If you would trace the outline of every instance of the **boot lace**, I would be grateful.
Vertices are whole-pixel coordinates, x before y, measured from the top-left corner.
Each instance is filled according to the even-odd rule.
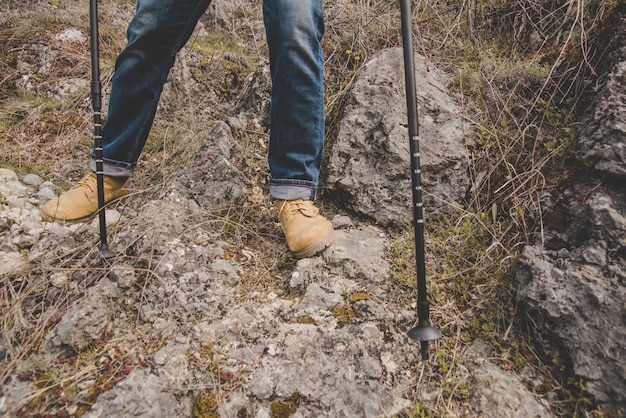
[[[93,193],[96,187],[96,181],[95,175],[91,174],[89,174],[85,176],[72,188],[77,189],[81,187],[88,189],[89,191]]]
[[[313,217],[317,215],[317,210],[315,206],[309,201],[299,200],[295,200],[285,201],[281,206],[280,213],[288,219],[290,219],[294,216],[300,213],[308,217]]]

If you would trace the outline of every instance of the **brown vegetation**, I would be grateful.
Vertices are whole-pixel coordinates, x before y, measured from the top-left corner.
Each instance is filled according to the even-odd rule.
[[[624,11],[617,0],[582,0],[464,1],[429,0],[414,2],[415,43],[419,51],[449,73],[474,135],[470,138],[472,187],[464,210],[428,225],[428,260],[441,260],[429,266],[433,288],[433,318],[451,336],[436,346],[436,363],[428,366],[429,378],[444,382],[445,392],[428,406],[418,405],[407,416],[437,416],[464,415],[468,390],[454,378],[459,354],[466,343],[480,336],[498,348],[501,367],[518,370],[525,366],[535,367],[560,398],[551,405],[556,415],[600,416],[601,412],[585,401],[584,387],[577,381],[568,381],[561,363],[537,355],[518,323],[510,270],[521,246],[541,236],[541,194],[554,193],[576,173],[568,163],[576,144],[576,124],[590,88],[612,45],[606,40],[616,24],[613,16]],[[34,173],[65,187],[83,174],[91,147],[88,40],[62,43],[54,36],[71,27],[89,33],[86,2],[18,1],[0,7],[0,165],[21,174]],[[0,326],[6,353],[0,361],[0,379],[4,380],[19,368],[30,371],[19,377],[33,382],[42,390],[21,409],[25,417],[39,410],[54,413],[72,405],[72,411],[78,417],[98,395],[126,375],[131,367],[141,367],[154,342],[137,339],[135,347],[121,347],[106,338],[71,358],[48,359],[44,364],[33,360],[44,334],[84,290],[108,272],[94,267],[86,255],[95,242],[79,242],[73,254],[58,254],[55,264],[34,265],[28,274],[0,276]],[[359,67],[380,49],[400,45],[398,2],[386,0],[327,1],[326,55],[328,143],[332,141],[341,112],[342,99]],[[234,101],[258,58],[265,56],[259,10],[245,10],[227,27],[206,19],[210,34],[197,34],[187,47],[193,75],[219,93],[216,99]],[[192,112],[160,112],[133,187],[150,195],[188,164],[213,120],[224,115],[216,101],[215,109],[199,116]],[[270,244],[281,240],[267,235],[262,222],[271,222],[268,215],[252,216],[253,208],[227,211],[215,226],[230,231],[233,241],[245,236],[246,244],[266,248],[266,258],[249,271],[250,286],[282,286],[271,281],[289,269],[293,262]],[[101,5],[101,45],[104,91],[108,90],[115,54],[123,47],[125,26],[134,8],[124,0],[102,0]],[[396,231],[393,253],[395,268],[392,274],[406,290],[402,298],[412,298],[411,231]],[[82,276],[84,288],[58,289],[47,282],[58,273]],[[200,78],[215,63],[229,67],[229,80]],[[241,167],[260,179],[265,171],[264,161],[250,157]],[[73,79],[77,88],[58,96],[60,79]],[[257,151],[263,153],[263,139],[258,134]],[[549,388],[534,387],[539,394]]]

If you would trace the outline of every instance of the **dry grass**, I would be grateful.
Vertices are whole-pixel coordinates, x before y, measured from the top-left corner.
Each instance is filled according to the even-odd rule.
[[[603,415],[591,406],[583,386],[567,377],[567,371],[535,349],[522,327],[515,301],[514,263],[523,245],[542,239],[542,200],[547,195],[556,195],[577,173],[570,161],[576,146],[577,121],[586,104],[583,99],[610,50],[609,26],[615,31],[618,2],[545,1],[509,2],[502,1],[444,2],[419,0],[414,8],[418,49],[450,74],[469,123],[476,128],[470,142],[470,163],[472,187],[465,208],[452,215],[427,224],[427,250],[430,256],[428,276],[434,301],[433,318],[451,339],[441,341],[437,351],[442,387],[456,387],[458,367],[454,366],[467,343],[478,337],[490,341],[503,368],[517,370],[530,365],[561,398],[551,406],[556,414]],[[448,396],[442,395],[433,406],[416,408],[416,416],[463,416],[463,388],[461,384]],[[395,276],[406,282],[406,273],[412,274],[412,261],[405,260],[413,233],[408,232],[398,236],[395,246],[397,251]],[[546,388],[533,388],[539,392]]]
[[[444,390],[433,402],[417,404],[406,416],[466,416],[468,391],[457,363],[466,345],[478,336],[487,340],[498,350],[500,365],[518,370],[527,364],[535,368],[562,398],[552,406],[558,415],[597,415],[593,408],[577,402],[585,393],[546,371],[554,365],[542,363],[523,334],[516,316],[511,268],[521,246],[541,237],[541,197],[553,192],[572,175],[568,160],[575,146],[576,121],[587,90],[607,54],[617,0],[452,1],[420,0],[414,2],[415,43],[419,51],[449,73],[468,121],[475,129],[470,156],[472,189],[464,209],[428,225],[429,280],[433,320],[447,335],[435,345],[435,361],[421,367],[419,388],[436,381]],[[86,41],[69,46],[57,43],[52,36],[70,25],[87,33],[87,7],[81,2],[36,2],[18,11],[0,6],[0,164],[22,174],[33,172],[64,187],[83,175],[91,145],[90,105],[88,95],[89,55]],[[36,353],[43,337],[67,308],[110,271],[93,265],[87,254],[97,240],[91,234],[74,242],[72,254],[51,249],[31,263],[28,273],[0,277],[2,345],[7,351],[0,364],[2,382],[21,367],[42,391],[29,402],[31,410],[57,411],[70,394],[78,416],[98,394],[128,373],[126,366],[142,367],[144,355],[156,349],[154,341],[140,336],[124,343],[103,339],[72,359],[44,359]],[[325,40],[328,141],[331,145],[340,117],[342,100],[361,64],[381,49],[400,45],[399,5],[391,0],[348,0],[344,2],[326,1],[327,29]],[[240,249],[233,253],[250,255],[237,260],[249,272],[245,279],[250,290],[268,286],[281,286],[294,261],[285,254],[267,209],[268,201],[262,201],[216,213],[208,211],[192,214],[192,222],[207,222],[207,228]],[[146,197],[157,196],[180,169],[187,166],[209,128],[206,122],[223,117],[223,109],[211,113],[159,115],[133,186]],[[227,67],[243,77],[265,52],[258,12],[241,9],[237,21],[220,29],[217,22],[206,22],[218,34],[194,36],[183,57],[194,69],[208,69],[236,52],[244,57]],[[108,0],[101,2],[102,67],[104,91],[108,91],[114,58],[123,45],[125,25],[132,14],[132,5]],[[392,254],[396,267],[393,273],[401,289],[398,304],[413,298],[412,231],[398,231]],[[242,168],[263,187],[265,169],[253,153],[264,154],[264,132],[250,132],[249,144],[255,145]],[[33,49],[53,45],[54,56],[46,73],[24,73],[18,63],[35,64]],[[59,98],[49,94],[58,78],[82,79],[88,86]],[[233,77],[212,82],[199,80],[231,101],[242,86]],[[186,102],[186,91],[173,92],[171,108],[197,108],[198,102]],[[195,358],[200,368],[213,363],[214,352]],[[63,278],[79,286],[54,285],[56,278]]]

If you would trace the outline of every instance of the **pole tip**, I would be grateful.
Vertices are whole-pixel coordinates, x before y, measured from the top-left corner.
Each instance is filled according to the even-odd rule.
[[[443,335],[440,331],[433,327],[428,325],[419,325],[409,330],[408,335],[412,340],[417,341],[421,343],[421,352],[422,360],[428,360],[429,357],[428,352],[428,345],[429,341],[433,341],[440,338]]]
[[[423,361],[425,361],[429,359],[429,350],[428,345],[429,345],[428,341],[422,341],[420,345],[421,345],[421,357]]]
[[[92,253],[92,258],[96,259],[107,260],[115,257],[115,253],[106,246],[103,246],[97,251],[93,254]]]

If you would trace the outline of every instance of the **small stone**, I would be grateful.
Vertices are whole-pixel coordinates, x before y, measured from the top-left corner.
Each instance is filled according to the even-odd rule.
[[[342,215],[335,215],[331,221],[333,228],[337,229],[348,228],[353,226],[353,222],[352,221],[348,216]]]
[[[88,38],[83,32],[76,28],[68,28],[63,31],[55,35],[54,38],[55,39],[62,42],[72,42],[77,43],[86,41]]]
[[[118,284],[119,288],[131,288],[135,284],[137,280],[134,268],[128,265],[120,265],[114,267],[111,272],[112,277]]]
[[[112,209],[108,209],[105,213],[106,226],[111,227],[117,224],[120,220],[122,216],[121,213],[116,210]],[[90,225],[92,227],[99,230],[99,218],[97,215]]]
[[[7,180],[17,180],[17,176],[14,171],[4,168],[0,168],[0,177]]]
[[[17,252],[0,252],[0,275],[9,274],[19,274],[24,270],[27,265],[27,258],[24,254]]]
[[[304,282],[303,278],[304,278],[298,271],[294,271],[291,276],[290,282],[290,286],[291,288],[295,288],[303,284]]]
[[[596,247],[587,247],[583,252],[583,257],[586,262],[596,265],[601,267],[606,266],[607,260],[606,256],[606,252],[604,249]]]
[[[25,184],[32,186],[38,186],[42,184],[44,182],[42,178],[34,174],[27,174],[22,178],[22,182]]]
[[[51,274],[50,279],[51,284],[55,287],[60,288],[64,287],[67,283],[69,280],[68,275],[62,272],[58,272],[56,273]]]
[[[167,361],[169,356],[168,355],[165,351],[166,350],[159,350],[159,351],[155,353],[153,357],[154,361],[155,364],[160,366],[165,365]]]
[[[57,195],[52,189],[45,187],[44,188],[40,188],[40,189],[37,193],[37,195],[38,199],[42,202],[46,202],[56,197]]]

